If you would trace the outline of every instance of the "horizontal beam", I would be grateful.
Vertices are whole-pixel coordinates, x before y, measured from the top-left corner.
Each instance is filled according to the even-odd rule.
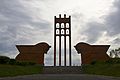
[[[71,29],[69,28],[54,28],[57,29]]]
[[[55,18],[55,23],[70,23],[70,19],[68,18]]]
[[[56,36],[70,36],[70,34],[56,34]]]

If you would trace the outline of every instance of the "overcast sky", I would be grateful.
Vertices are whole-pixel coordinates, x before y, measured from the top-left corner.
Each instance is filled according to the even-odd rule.
[[[86,42],[90,44],[107,44],[111,45],[110,49],[116,48],[119,47],[120,41],[120,0],[0,0],[0,55],[4,55],[13,58],[19,53],[15,46],[17,44],[25,45],[26,44],[33,45],[43,41],[48,43],[48,44],[52,46],[47,55],[45,55],[45,64],[48,65],[53,65],[53,26],[54,16],[58,16],[60,14],[67,14],[67,16],[71,15],[72,19],[72,60],[74,65],[79,65],[80,63],[80,55],[78,55],[73,46],[77,44],[79,42]]]

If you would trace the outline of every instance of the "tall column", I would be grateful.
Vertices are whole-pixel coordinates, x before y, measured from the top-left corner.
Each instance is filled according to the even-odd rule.
[[[59,66],[61,66],[61,23],[59,23]],[[61,18],[61,15],[59,15],[59,18]]]
[[[61,36],[59,36],[59,66],[61,66]],[[61,35],[61,31],[60,29],[60,33]]]
[[[64,24],[65,29],[64,30],[64,66],[66,66],[66,24]]]
[[[55,19],[56,21],[56,16],[53,18],[55,18],[54,21],[54,66],[56,66],[56,24]]]
[[[69,21],[70,19],[69,26],[69,66],[71,66],[71,16],[69,16]]]
[[[64,66],[66,66],[66,23],[64,23]],[[64,18],[66,18],[66,14],[64,14]]]

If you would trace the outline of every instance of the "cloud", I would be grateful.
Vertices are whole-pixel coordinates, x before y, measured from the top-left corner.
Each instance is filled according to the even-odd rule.
[[[120,38],[115,38],[117,39],[114,39],[113,43],[116,44],[120,44]]]
[[[73,17],[74,22],[77,22],[73,25],[77,28],[73,29],[77,32],[73,33],[77,35],[72,37],[77,37],[73,39],[77,39],[74,41],[78,41],[77,40],[86,42],[90,43],[94,43],[99,40],[99,39],[102,35],[106,28],[105,24],[103,23],[101,23],[95,20],[90,20],[88,21],[84,19],[86,19],[83,14],[75,14],[71,17]]]
[[[88,28],[84,31],[81,33],[86,36],[87,36],[87,42],[90,43],[94,43],[99,40],[99,39],[102,35],[103,31],[104,33],[105,28],[104,24],[99,23],[95,22],[91,22],[86,25]]]
[[[94,44],[97,43],[103,44],[98,41],[102,40],[106,40],[106,38],[110,39],[112,40],[104,41],[105,44],[105,42],[110,44],[114,45],[114,41],[116,43],[120,42],[118,40],[120,34],[120,21],[119,23],[120,19],[120,15],[119,17],[120,11],[120,0],[116,0],[115,2],[114,0],[113,7],[112,5],[109,12],[110,13],[106,15],[102,15],[99,20],[95,19],[97,20],[88,19],[90,20],[86,22],[83,22],[86,24],[81,26],[83,27],[82,29],[80,24],[79,33],[78,31],[79,36],[83,37],[83,40],[86,42]],[[77,16],[76,20],[78,18]],[[115,40],[116,38],[117,40]],[[84,19],[84,16],[83,17]]]
[[[39,41],[41,41],[37,39],[41,38],[42,42],[44,38],[40,37],[41,36],[50,35],[51,31],[50,32],[51,26],[50,28],[51,24],[49,22],[41,18],[36,19],[38,20],[34,20],[34,18],[30,15],[29,10],[29,8],[27,11],[27,8],[23,6],[27,4],[23,4],[19,1],[21,0],[10,0],[12,1],[6,0],[4,0],[0,2],[0,54],[10,53],[8,52],[12,51],[16,51],[15,46],[17,44],[26,44],[33,43]],[[12,53],[8,54],[10,55],[17,54],[15,53],[10,54]],[[31,13],[32,15],[32,12]]]
[[[109,35],[112,36],[119,34],[120,34],[120,0],[115,0],[114,5],[112,10],[111,8],[111,12],[110,15],[107,16],[105,20],[106,20],[106,23],[108,30],[107,30]]]

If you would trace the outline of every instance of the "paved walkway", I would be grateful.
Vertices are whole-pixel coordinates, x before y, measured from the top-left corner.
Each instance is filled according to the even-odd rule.
[[[119,78],[117,77],[112,77],[104,76],[94,75],[80,74],[39,74],[35,75],[31,75],[21,76],[14,77],[0,78],[0,80],[120,80],[120,76]]]

